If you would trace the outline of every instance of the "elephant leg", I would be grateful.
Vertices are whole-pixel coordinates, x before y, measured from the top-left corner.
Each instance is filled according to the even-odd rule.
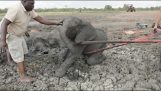
[[[60,66],[55,72],[55,76],[58,77],[63,77],[66,73],[69,68],[75,60],[76,56],[71,55],[67,57],[67,58]]]
[[[94,54],[92,56],[88,57],[87,62],[88,65],[96,65],[101,63],[107,58],[101,53],[98,53]]]

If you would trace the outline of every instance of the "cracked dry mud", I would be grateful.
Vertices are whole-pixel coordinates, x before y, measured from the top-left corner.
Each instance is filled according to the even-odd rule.
[[[37,35],[45,40],[50,39],[50,41],[50,42],[54,47],[50,48],[48,44],[42,46],[49,52],[43,51],[40,53],[35,52],[31,55],[26,55],[26,63],[28,72],[26,73],[28,74],[36,79],[33,83],[22,83],[18,82],[18,75],[16,71],[16,64],[8,65],[4,62],[0,64],[0,89],[13,90],[72,90],[161,90],[161,73],[159,69],[160,67],[160,57],[161,47],[159,43],[149,44],[151,43],[145,44],[130,44],[107,50],[102,53],[107,57],[105,61],[99,65],[89,66],[85,63],[84,58],[80,58],[76,60],[68,70],[67,74],[62,78],[58,78],[54,76],[55,69],[59,66],[63,59],[64,52],[66,51],[66,48],[58,45],[59,40],[56,40],[57,36],[57,31],[51,31],[56,28],[54,27],[41,25],[37,24],[39,25],[34,25],[29,28],[39,28],[42,30],[50,30],[46,32],[45,31],[45,35]],[[158,12],[146,11],[139,11],[141,12],[130,13],[120,12],[115,14],[107,13],[100,14],[96,13],[88,14],[85,13],[73,15],[90,22],[91,22],[94,27],[100,28],[106,31],[108,35],[108,40],[117,40],[130,39],[145,35],[149,33],[150,28],[139,30],[135,28],[135,22],[145,22],[151,25],[154,20],[153,16]],[[132,35],[127,35],[122,32],[126,30],[142,31],[140,34]],[[54,19],[59,18],[63,18],[67,15],[62,15],[60,16],[51,16],[48,18]],[[43,36],[48,36],[52,33],[56,34],[51,39]],[[30,45],[30,51],[34,51],[32,47]],[[2,54],[0,60],[1,62]],[[146,14],[146,17],[143,16]],[[33,36],[31,33],[31,37]]]

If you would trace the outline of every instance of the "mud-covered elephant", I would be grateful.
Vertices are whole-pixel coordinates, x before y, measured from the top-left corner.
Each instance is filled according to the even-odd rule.
[[[107,38],[106,34],[103,30],[94,28],[90,23],[82,20],[76,17],[69,17],[65,19],[64,19],[62,28],[60,26],[59,33],[61,38],[66,46],[69,50],[69,51],[65,60],[61,65],[55,72],[56,72],[56,76],[61,77],[65,74],[67,70],[70,66],[75,60],[75,58],[79,57],[80,56],[86,56],[87,58],[86,64],[93,65],[101,63],[105,58],[102,54],[102,52],[97,53],[93,54],[89,54],[87,55],[86,53],[97,49],[102,48],[106,46],[106,44],[94,44],[84,45],[80,43],[83,43],[85,41],[98,41],[107,40]]]

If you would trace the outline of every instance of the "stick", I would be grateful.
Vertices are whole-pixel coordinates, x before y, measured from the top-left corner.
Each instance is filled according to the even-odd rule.
[[[96,44],[111,43],[161,43],[161,40],[122,40],[118,41],[120,40],[112,41],[106,40],[108,41],[85,41],[81,43],[83,45]]]

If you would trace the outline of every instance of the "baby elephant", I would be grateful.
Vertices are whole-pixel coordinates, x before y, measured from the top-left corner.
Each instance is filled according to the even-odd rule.
[[[90,52],[101,48],[106,47],[106,44],[89,44],[87,45],[81,44],[85,41],[102,41],[107,40],[107,38],[106,34],[103,30],[94,28],[91,24],[80,19],[75,17],[69,17],[65,19],[64,19],[62,28],[60,26],[59,33],[61,38],[66,46],[69,50],[69,51],[65,60],[61,65],[56,71],[56,76],[60,77],[64,76],[67,70],[70,66],[75,60],[78,57],[82,56],[86,56],[87,58],[87,59],[86,63],[90,65],[95,65],[101,63],[105,58],[102,54],[102,52],[97,53],[93,54],[87,54],[87,52]]]

